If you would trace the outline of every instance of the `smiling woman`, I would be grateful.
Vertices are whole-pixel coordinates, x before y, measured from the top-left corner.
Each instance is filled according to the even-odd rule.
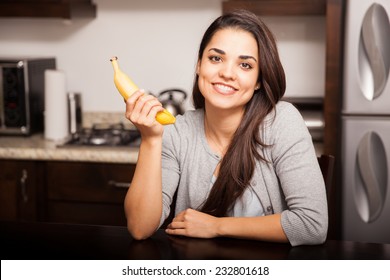
[[[258,85],[257,79],[259,71],[258,62],[258,49],[256,40],[250,33],[239,29],[227,28],[216,32],[209,44],[201,59],[197,63],[198,85],[200,90],[205,98],[206,105],[209,109],[218,110],[218,108],[228,109],[232,110],[232,115],[237,109],[239,112],[237,121],[240,121],[244,106],[252,96],[255,89]]]
[[[141,132],[141,142],[136,170],[125,200],[125,209],[129,232],[137,239],[143,239],[152,235],[163,223],[170,213],[170,206],[176,192],[175,216],[166,229],[167,234],[203,238],[211,238],[221,236],[279,242],[288,242],[292,245],[323,243],[326,238],[328,223],[325,187],[310,134],[299,112],[289,103],[280,100],[285,91],[285,76],[273,35],[262,21],[252,13],[242,10],[220,16],[206,30],[200,45],[193,89],[194,110],[177,117],[176,124],[164,127],[155,121],[155,115],[163,108],[158,100],[139,91],[133,94],[126,102],[126,115]]]

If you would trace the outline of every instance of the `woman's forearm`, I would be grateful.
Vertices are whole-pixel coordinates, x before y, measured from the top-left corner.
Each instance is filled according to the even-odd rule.
[[[125,211],[127,220],[127,224],[129,231],[135,239],[145,239],[154,233],[159,224],[162,211],[162,193],[161,170],[161,146],[162,148],[161,138],[156,141],[148,141],[141,142],[137,164],[133,178],[125,199]]]
[[[218,236],[232,237],[237,238],[251,239],[258,240],[274,242],[288,242],[288,238],[285,234],[281,225],[281,214],[275,214],[273,215],[257,217],[229,217],[219,218],[216,231]]]
[[[166,230],[168,234],[202,238],[225,237],[231,237],[236,238],[258,240],[276,242],[289,242],[289,241],[282,228],[281,223],[281,214],[276,214],[267,216],[253,217],[224,217],[218,218],[205,213],[203,213],[193,209],[186,209],[178,214],[168,226]]]

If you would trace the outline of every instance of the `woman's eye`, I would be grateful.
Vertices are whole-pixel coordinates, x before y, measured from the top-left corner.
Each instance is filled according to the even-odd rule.
[[[209,60],[215,62],[220,62],[222,60],[221,57],[217,56],[211,56],[210,55]]]
[[[253,67],[248,63],[241,63],[241,67],[245,69],[252,69]]]

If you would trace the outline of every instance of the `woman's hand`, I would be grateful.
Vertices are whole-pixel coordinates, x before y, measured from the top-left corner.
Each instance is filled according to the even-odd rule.
[[[281,242],[285,243],[289,241],[282,228],[280,220],[281,218],[281,213],[266,216],[248,217],[223,217],[219,218],[191,209],[186,209],[175,217],[171,223],[167,226],[166,233],[173,235],[180,235],[189,237],[204,238],[211,238],[223,236],[228,237],[276,242]]]
[[[157,113],[164,110],[161,104],[157,98],[152,95],[147,95],[143,90],[139,90],[132,94],[126,101],[126,111],[125,115],[137,128],[140,132],[142,138],[161,136],[163,131],[163,126],[157,122],[155,118]]]
[[[191,237],[206,238],[211,238],[219,236],[217,232],[218,227],[218,223],[219,219],[213,216],[191,209],[186,209],[177,215],[168,226],[165,232],[172,235],[179,235]]]

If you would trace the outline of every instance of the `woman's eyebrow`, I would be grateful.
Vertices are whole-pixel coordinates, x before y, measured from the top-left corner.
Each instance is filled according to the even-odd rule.
[[[240,55],[239,58],[245,60],[252,59],[256,62],[257,62],[256,58],[252,56],[248,55]],[[211,48],[210,47],[209,52],[212,51],[214,51],[218,53],[219,54],[224,55],[226,54],[225,51],[222,50],[217,48]]]
[[[214,51],[220,54],[224,54],[222,55],[226,54],[225,51],[222,50],[217,48],[211,48],[210,47],[209,52],[212,51]]]
[[[256,62],[257,62],[256,58],[252,56],[248,55],[240,55],[239,58],[245,60],[252,59]]]

